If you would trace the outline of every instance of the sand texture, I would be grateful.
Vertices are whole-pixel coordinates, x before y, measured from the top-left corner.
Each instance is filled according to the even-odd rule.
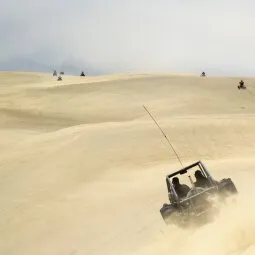
[[[206,254],[211,255],[255,255],[255,249],[255,111],[255,78],[244,79],[248,89],[239,91],[236,86],[241,78],[201,77],[193,75],[161,74],[149,75],[145,74],[115,75],[92,77],[81,77],[63,76],[63,81],[58,81],[50,74],[16,73],[0,72],[0,255],[157,255],[173,254],[188,255]],[[239,191],[237,202],[223,209],[215,221],[198,229],[183,230],[173,226],[166,226],[160,215],[159,210],[163,203],[168,202],[165,178],[167,174],[179,169],[180,165],[173,152],[150,117],[144,110],[143,105],[147,107],[169,138],[179,155],[184,166],[201,159],[216,179],[231,177]]]

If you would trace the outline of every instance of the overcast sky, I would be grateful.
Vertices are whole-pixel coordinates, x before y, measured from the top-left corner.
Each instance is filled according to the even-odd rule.
[[[255,45],[255,0],[113,0],[0,0],[0,28],[1,40],[0,57],[4,60],[22,55],[36,57],[38,61],[47,62],[61,62],[68,58],[83,61],[95,67],[104,68],[113,72],[199,72],[203,70],[218,73],[249,75],[255,74],[255,57],[253,53]]]

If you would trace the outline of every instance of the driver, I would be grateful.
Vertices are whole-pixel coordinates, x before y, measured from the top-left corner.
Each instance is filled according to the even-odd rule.
[[[207,178],[203,176],[200,170],[198,170],[195,172],[196,182],[194,183],[195,187],[202,187],[202,188],[210,186],[210,182]]]
[[[187,194],[190,190],[190,189],[187,185],[183,184],[180,184],[179,179],[178,177],[174,177],[172,180],[172,183],[177,194],[179,198],[183,198],[187,196]]]

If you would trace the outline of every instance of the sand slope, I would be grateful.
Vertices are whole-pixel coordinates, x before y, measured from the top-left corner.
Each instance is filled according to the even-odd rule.
[[[247,254],[254,254],[255,234],[254,216],[255,207],[250,197],[254,187],[255,120],[255,79],[245,79],[248,91],[240,91],[235,88],[239,78],[203,78],[185,75],[120,75],[96,77],[64,77],[63,82],[58,82],[51,75],[23,73],[0,73],[0,151],[0,253],[11,255],[45,254],[49,255],[102,254],[169,254],[171,248],[178,254]],[[185,165],[201,159],[217,178],[232,177],[240,191],[240,196],[237,204],[224,210],[217,221],[201,229],[185,231],[176,228],[166,227],[159,213],[162,203],[167,202],[167,196],[164,178],[166,174],[180,168],[177,160],[157,128],[144,110],[143,104],[150,110],[173,143]]]

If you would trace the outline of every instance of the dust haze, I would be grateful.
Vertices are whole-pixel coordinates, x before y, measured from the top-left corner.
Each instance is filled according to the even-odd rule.
[[[239,78],[203,77],[187,75],[163,74],[147,75],[143,74],[82,77],[63,76],[63,81],[59,82],[51,74],[21,73],[1,73],[0,75],[1,82],[0,97],[0,134],[1,138],[0,151],[0,253],[8,255],[75,255],[84,254],[97,255],[132,254],[136,255],[151,254],[170,254],[246,255],[255,253],[254,195],[255,112],[254,95],[254,78],[244,79],[248,90],[237,90]],[[216,179],[231,177],[240,193],[235,201],[230,201],[213,222],[197,229],[184,230],[173,226],[166,226],[159,212],[163,203],[168,202],[165,178],[167,174],[180,168],[178,161],[159,131],[144,109],[143,104],[153,114],[175,147],[184,165],[201,159]]]
[[[133,0],[126,1],[106,0],[75,0],[70,2],[66,0],[44,1],[15,0],[5,1],[1,0],[0,18],[1,46],[0,56],[2,61],[17,57],[22,57],[51,66],[57,65],[69,59],[85,62],[89,66],[111,73],[156,72],[192,72],[199,73],[204,69],[211,74],[218,75],[244,76],[254,74],[253,67],[255,63],[252,54],[255,37],[253,31],[255,19],[253,13],[255,5],[253,0],[213,1],[213,4],[198,0],[182,3],[178,1],[163,1]]]

